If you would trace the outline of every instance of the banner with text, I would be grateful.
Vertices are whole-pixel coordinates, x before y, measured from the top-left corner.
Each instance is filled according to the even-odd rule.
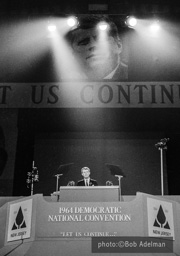
[[[0,83],[0,108],[180,108],[180,82],[112,82],[104,81],[102,82],[74,82],[52,83]]]

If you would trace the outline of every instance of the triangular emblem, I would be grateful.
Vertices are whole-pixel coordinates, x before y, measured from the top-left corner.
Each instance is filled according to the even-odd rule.
[[[24,218],[22,210],[22,208],[20,207],[18,212],[14,223],[12,229],[13,230],[24,228],[26,228],[26,224]]]
[[[161,205],[160,205],[157,215],[157,216],[156,218],[153,226],[162,228],[166,229],[170,229],[170,227],[165,215],[165,214]]]

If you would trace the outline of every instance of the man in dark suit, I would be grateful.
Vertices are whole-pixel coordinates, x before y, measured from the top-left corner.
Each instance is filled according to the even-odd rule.
[[[123,81],[128,79],[128,69],[127,65],[122,62],[121,54],[122,52],[122,41],[119,34],[116,24],[107,17],[100,17],[96,15],[88,15],[79,19],[79,23],[78,27],[69,32],[67,37],[73,50],[73,54],[77,62],[77,66],[79,66],[79,72],[80,78],[94,81],[107,79],[108,80],[123,80]],[[101,32],[96,28],[101,22],[105,22],[108,26],[106,31]]]
[[[96,180],[90,178],[90,168],[86,167],[83,167],[81,170],[81,174],[83,177],[83,179],[78,181],[77,184],[77,186],[98,186],[98,184]]]

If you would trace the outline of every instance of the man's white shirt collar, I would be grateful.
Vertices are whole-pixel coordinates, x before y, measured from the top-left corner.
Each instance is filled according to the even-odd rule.
[[[84,179],[85,185],[88,185],[89,187],[90,179],[89,177],[88,179]]]

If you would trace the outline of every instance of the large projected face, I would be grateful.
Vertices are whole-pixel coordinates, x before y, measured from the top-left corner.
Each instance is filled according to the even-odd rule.
[[[121,80],[126,80],[128,76],[127,66],[121,62],[122,42],[118,35],[114,35],[107,31],[101,31],[95,26],[91,28],[78,28],[72,32],[73,38],[71,43],[74,55],[76,59],[84,71],[87,78],[95,80],[96,79],[100,80],[104,79]]]

